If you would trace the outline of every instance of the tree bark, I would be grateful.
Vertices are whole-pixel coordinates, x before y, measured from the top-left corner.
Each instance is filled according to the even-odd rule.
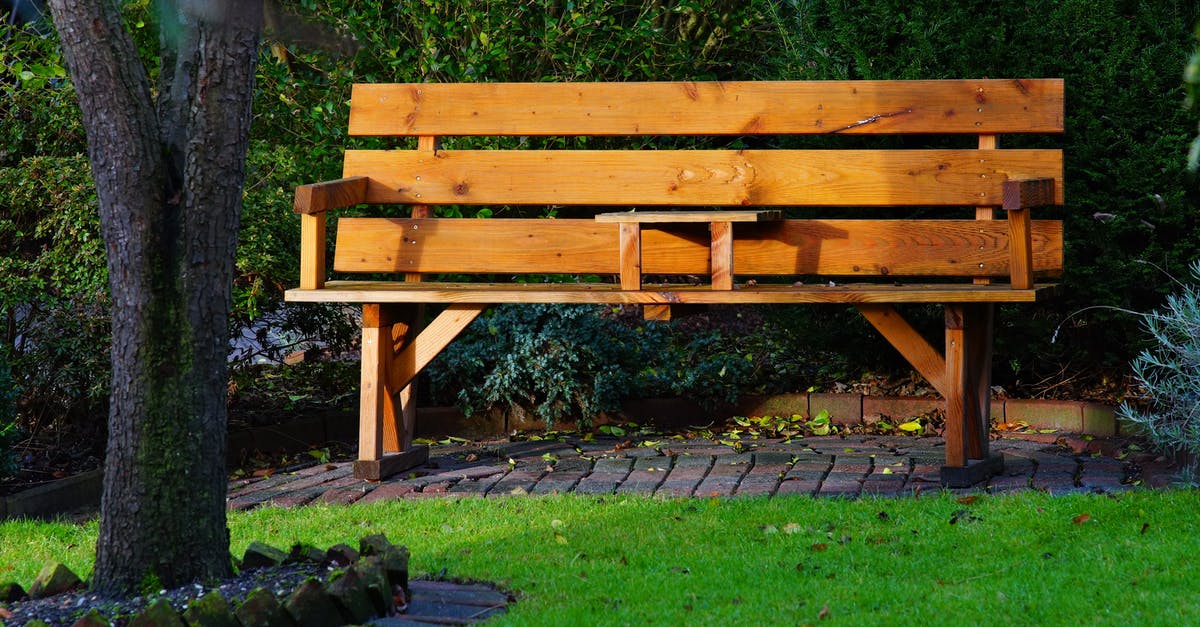
[[[157,103],[152,96],[148,77],[115,0],[53,0],[49,1],[82,109],[106,246],[113,307],[113,373],[104,484],[93,588],[112,593],[177,585],[230,574],[229,536],[225,521],[228,321],[261,19],[261,4],[236,0],[157,0],[164,35]]]

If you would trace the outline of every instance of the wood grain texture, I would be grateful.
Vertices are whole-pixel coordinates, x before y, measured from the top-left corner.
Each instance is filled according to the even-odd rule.
[[[710,252],[711,278],[712,290],[733,290],[735,263],[733,241],[733,225],[729,222],[714,222],[710,224],[711,236]]]
[[[754,210],[750,211],[732,210],[720,210],[716,211],[629,211],[597,214],[594,219],[598,222],[620,223],[669,224],[726,222],[755,222],[774,221],[782,219],[782,212],[778,210]]]
[[[349,131],[351,135],[690,135],[937,133],[1061,133],[1063,129],[1063,81],[1059,79],[990,80],[620,83],[358,84],[353,86]]]
[[[944,397],[948,392],[946,377],[946,362],[941,353],[930,345],[891,305],[883,304],[857,305],[858,310],[913,367],[920,374]]]
[[[994,150],[999,148],[999,139],[997,135],[991,134],[987,134],[978,136],[978,148],[982,150]],[[990,206],[976,206],[976,220],[991,220],[995,219],[995,208]],[[987,284],[991,282],[991,278],[987,277],[975,277],[973,281],[977,284]]]
[[[409,150],[348,150],[345,155],[344,177],[368,176],[367,202],[401,204],[487,204],[673,206],[792,206],[1001,205],[1005,180],[1063,177],[1061,150],[1025,149],[981,151],[965,150],[633,150],[443,150],[433,154]],[[1054,202],[1062,203],[1060,192]]]
[[[582,219],[420,219],[344,218],[339,221],[334,266],[337,272],[400,272],[490,274],[560,273],[569,274],[619,274],[619,226]],[[734,230],[734,265],[742,276],[797,275],[900,277],[910,276],[1009,277],[1009,226],[1003,221],[947,220],[787,220],[760,224],[741,223]],[[710,274],[710,233],[701,225],[655,228],[644,225],[641,229],[641,275]],[[1060,274],[1063,262],[1062,223],[1055,221],[1032,221],[1031,226],[1032,270],[1041,277]]]
[[[325,280],[326,262],[326,216],[322,213],[301,215],[300,287],[304,289],[318,289],[323,286]]]
[[[753,287],[738,286],[732,291],[714,291],[705,286],[646,286],[640,291],[627,291],[614,284],[579,283],[555,284],[438,283],[429,282],[415,284],[382,281],[329,281],[323,290],[292,289],[284,293],[287,302],[405,303],[461,303],[484,304],[517,303],[578,304],[735,304],[810,303],[814,304],[909,303],[1013,303],[1042,301],[1059,292],[1062,286],[1055,284],[1038,285],[1028,290],[1012,289],[1006,285],[939,284],[917,283],[906,285],[877,284],[801,285],[757,285]]]
[[[965,347],[964,332],[963,305],[957,304],[947,304],[945,308],[945,387],[942,392],[946,402],[946,414],[943,434],[946,448],[946,465],[952,467],[962,467],[966,465],[968,457],[965,439],[967,415],[967,395],[969,386],[966,377],[966,365],[968,357]]]
[[[1033,263],[1032,223],[1029,209],[1016,209],[1007,212],[1008,216],[1010,263],[1010,284],[1016,289],[1025,289],[1033,285],[1034,261]]]
[[[622,289],[629,290],[641,289],[642,283],[641,260],[641,229],[639,223],[621,223],[619,227],[619,281]]]
[[[971,304],[964,307],[966,326],[964,337],[967,360],[965,377],[967,398],[965,402],[966,424],[965,434],[968,459],[987,459],[990,455],[989,439],[991,427],[991,395],[994,322],[994,304]]]
[[[482,304],[451,304],[417,334],[396,357],[388,373],[388,384],[390,389],[398,390],[407,387],[428,364],[435,357],[475,319],[488,307]],[[403,285],[414,285],[407,283]]]
[[[361,350],[359,437],[358,445],[359,459],[376,460],[382,456],[384,443],[383,420],[388,364],[392,356],[392,344],[390,336],[390,325],[384,318],[383,305],[371,303],[363,306]]]
[[[334,209],[354,206],[366,202],[367,181],[364,177],[354,176],[337,180],[297,186],[295,193],[294,209],[297,214],[314,214]]]
[[[1047,206],[1055,204],[1056,194],[1055,180],[1048,178],[1025,180],[1012,180],[1003,183],[1002,206],[1005,210],[1015,210]]]

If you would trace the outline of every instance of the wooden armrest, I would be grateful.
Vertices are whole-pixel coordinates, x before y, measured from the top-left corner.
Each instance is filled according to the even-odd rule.
[[[1002,206],[1004,210],[1011,211],[1051,205],[1055,204],[1055,180],[1051,178],[1040,178],[1036,179],[1005,181],[1002,190]]]
[[[1003,183],[1002,207],[1008,214],[1011,258],[1010,265],[1010,281],[1013,289],[1031,289],[1033,285],[1033,274],[1030,208],[1055,204],[1055,180],[1051,178],[1008,181]]]
[[[339,208],[349,207],[366,202],[368,177],[363,176],[357,176],[337,180],[304,185],[296,187],[294,207],[296,213],[312,215]]]

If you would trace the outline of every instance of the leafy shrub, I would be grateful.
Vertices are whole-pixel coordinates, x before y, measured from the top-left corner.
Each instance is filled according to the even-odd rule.
[[[15,383],[12,378],[5,351],[0,348],[0,480],[12,475],[16,469],[16,455],[10,448],[18,436],[16,401],[18,393]]]
[[[580,306],[523,305],[497,307],[471,324],[467,331],[438,360],[429,372],[435,390],[458,390],[457,400],[467,414],[502,405],[517,405],[551,424],[573,417],[587,420],[599,413],[617,409],[626,391],[632,388],[635,375],[655,353],[665,348],[665,337],[650,327],[639,330],[628,329],[596,314],[596,307]]]
[[[617,410],[624,399],[667,396],[688,398],[711,410],[736,401],[742,392],[777,392],[780,385],[792,385],[801,371],[776,327],[752,322],[758,332],[751,335],[735,321],[686,318],[677,322],[642,324],[639,310],[588,306],[508,305],[495,308],[474,322],[429,368],[435,400],[453,397],[466,414],[516,405],[551,424],[574,417],[586,424],[599,413]]]
[[[1131,364],[1136,381],[1145,391],[1148,403],[1144,409],[1125,402],[1119,407],[1118,415],[1133,425],[1159,449],[1169,454],[1190,454],[1189,464],[1183,469],[1186,478],[1193,479],[1200,466],[1200,286],[1200,260],[1190,266],[1194,283],[1183,287],[1181,291],[1168,297],[1162,309],[1141,316],[1145,329],[1153,341],[1153,347],[1142,352]]]
[[[104,249],[88,163],[82,156],[66,157],[34,157],[23,159],[14,167],[0,167],[0,231],[0,316],[6,323],[5,339],[28,404],[39,416],[85,415],[102,406],[107,395],[110,327],[107,310],[107,277]]]

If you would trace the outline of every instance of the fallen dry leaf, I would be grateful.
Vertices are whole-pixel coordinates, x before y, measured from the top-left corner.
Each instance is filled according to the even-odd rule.
[[[824,620],[830,616],[830,610],[827,604],[818,612],[818,617],[820,620]]]
[[[818,552],[822,552],[828,550],[828,544],[824,543],[816,543],[810,547],[812,551]]]
[[[1077,525],[1081,525],[1091,520],[1090,514],[1084,513],[1073,518],[1073,522]]]
[[[971,496],[966,496],[956,499],[956,502],[960,504],[969,505],[975,503],[979,497],[975,495],[969,495]]]

